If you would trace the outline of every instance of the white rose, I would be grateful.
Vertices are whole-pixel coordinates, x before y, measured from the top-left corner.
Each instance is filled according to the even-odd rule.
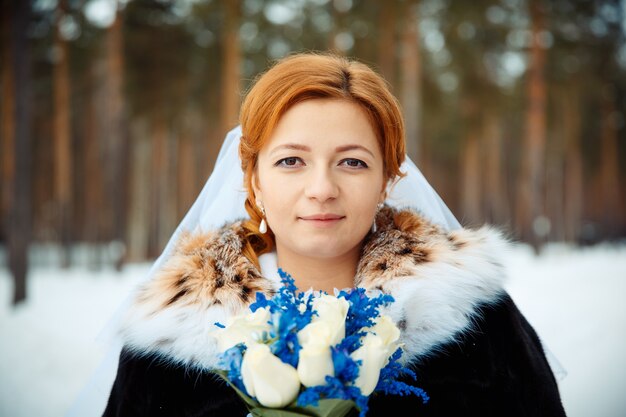
[[[335,329],[329,325],[327,321],[318,321],[309,324],[298,333],[298,339],[301,346],[297,371],[302,384],[308,387],[325,384],[325,376],[334,376],[334,367],[330,347],[333,343],[332,339]]]
[[[324,385],[326,376],[334,376],[334,366],[330,347],[340,342],[345,336],[345,325],[349,304],[345,299],[323,294],[313,299],[312,308],[318,314],[313,316],[312,321],[298,333],[298,339],[302,349],[299,354],[298,373],[303,385],[307,386]]]
[[[334,345],[340,342],[345,336],[345,322],[349,306],[348,301],[344,298],[340,298],[324,294],[315,298],[312,304],[312,308],[318,314],[313,316],[312,323],[323,321],[329,324],[328,325],[330,330],[330,345]]]
[[[375,319],[375,324],[368,331],[375,334],[382,339],[384,345],[389,347],[390,351],[390,355],[394,353],[398,346],[397,342],[400,336],[400,330],[389,316],[383,315]]]
[[[399,346],[397,342],[401,332],[388,316],[382,316],[377,319],[374,326],[369,329],[367,334],[363,337],[361,346],[350,355],[353,359],[362,361],[359,370],[359,374],[353,385],[359,387],[363,395],[370,395],[376,387],[380,375],[380,371],[387,363],[389,358],[396,350]]]
[[[277,408],[283,407],[294,401],[298,394],[300,386],[300,383],[296,369],[290,365],[283,362],[277,357],[273,355],[267,345],[255,343],[250,345],[244,354],[241,366],[241,372],[244,386],[250,395],[256,397],[259,402],[266,407]]]
[[[269,309],[265,308],[259,308],[253,313],[248,313],[235,316],[229,319],[225,328],[220,328],[210,333],[217,339],[219,351],[223,352],[232,347],[240,343],[244,343],[248,346],[253,343],[259,340],[264,332],[269,332],[272,326],[268,323],[271,317]]]
[[[334,366],[330,347],[322,345],[312,345],[304,349],[300,350],[298,366],[297,370],[299,378],[303,385],[309,387],[319,385],[324,385],[326,376],[334,376]]]
[[[389,356],[387,351],[380,338],[372,334],[367,334],[362,341],[362,346],[352,353],[351,356],[354,360],[361,360],[362,362],[359,368],[359,374],[354,383],[360,389],[362,394],[367,396],[372,393],[376,386],[380,375],[380,371],[385,364]]]
[[[322,345],[331,346],[335,344],[334,342],[336,327],[334,324],[326,321],[314,321],[305,326],[303,329],[298,332],[298,340],[301,346],[304,348],[310,345]]]

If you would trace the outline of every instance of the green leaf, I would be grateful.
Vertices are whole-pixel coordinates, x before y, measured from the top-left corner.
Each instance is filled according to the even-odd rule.
[[[318,407],[309,406],[303,407],[299,407],[292,405],[282,409],[277,409],[262,407],[258,407],[249,410],[253,416],[258,417],[343,417],[348,415],[350,411],[356,408],[354,402],[348,400],[338,399],[324,399],[319,401]]]

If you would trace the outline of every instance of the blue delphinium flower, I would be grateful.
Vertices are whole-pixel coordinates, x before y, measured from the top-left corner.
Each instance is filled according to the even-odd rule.
[[[341,344],[337,347],[331,348],[335,377],[344,382],[345,383],[353,383],[358,376],[359,372],[360,360],[355,361],[349,354],[348,349],[341,349]]]
[[[301,347],[298,341],[297,333],[310,323],[314,313],[312,309],[312,297],[297,292],[294,279],[287,273],[279,269],[282,285],[277,294],[270,299],[260,292],[256,293],[256,300],[250,307],[252,312],[263,307],[269,308],[272,315],[272,324],[275,330],[270,336],[273,340],[271,346],[272,353],[278,357],[284,362],[297,367]]]
[[[362,403],[367,397],[363,396],[359,388],[352,385],[359,375],[359,366],[362,361],[356,361],[350,357],[348,351],[344,349],[341,350],[333,346],[331,350],[335,375],[333,376],[326,376],[325,380],[326,384],[307,388],[301,393],[297,400],[298,404],[302,406],[311,405],[315,406],[321,398],[329,398],[351,400],[358,404]]]
[[[219,356],[218,368],[227,371],[227,376],[228,380],[244,393],[247,393],[241,375],[241,363],[246,349],[245,345],[241,343],[228,349]]]
[[[394,302],[392,295],[382,294],[372,298],[367,296],[365,289],[361,288],[356,288],[349,291],[341,290],[337,296],[345,298],[350,304],[346,321],[345,337],[337,347],[341,350],[347,350],[350,354],[361,346],[361,339],[366,333],[366,329],[374,325],[374,319],[380,316],[380,308]]]
[[[420,397],[424,403],[428,402],[429,398],[425,391],[420,388],[413,386],[399,380],[399,377],[406,376],[415,381],[417,378],[416,374],[410,369],[403,366],[398,362],[402,354],[402,349],[398,348],[390,358],[386,366],[381,370],[378,382],[375,390],[386,394],[403,396],[408,395],[416,395]]]
[[[302,406],[310,405],[316,406],[321,399],[341,399],[353,401],[360,411],[360,417],[364,417],[368,409],[368,400],[354,384],[359,374],[360,361],[354,360],[350,355],[360,347],[362,338],[380,315],[380,309],[394,301],[390,295],[382,294],[370,298],[363,288],[338,291],[337,296],[345,298],[349,304],[345,325],[345,338],[336,345],[331,347],[331,351],[334,369],[334,376],[326,376],[324,385],[309,387],[302,390],[297,399],[297,405]],[[271,331],[262,335],[260,342],[268,344],[272,352],[284,362],[297,368],[301,347],[298,340],[298,332],[308,325],[316,313],[312,307],[314,294],[298,292],[293,279],[290,275],[279,269],[282,285],[277,294],[270,299],[258,291],[255,302],[249,307],[253,313],[259,308],[268,308],[272,317],[269,322],[272,327]],[[381,371],[375,391],[396,395],[417,395],[426,403],[429,398],[423,390],[399,380],[402,376],[416,380],[416,373],[398,363],[403,351],[398,348]],[[246,348],[242,343],[223,352],[220,358],[220,368],[227,371],[229,380],[242,391],[246,392],[241,375],[241,362]],[[225,326],[215,323],[219,327]]]
[[[392,296],[384,294],[372,298],[368,297],[363,288],[356,288],[349,291],[341,290],[336,297],[343,297],[349,302],[349,307],[345,325],[345,337],[341,342],[331,349],[335,375],[326,377],[326,385],[306,388],[297,399],[299,405],[316,405],[320,398],[336,398],[354,401],[360,411],[360,416],[364,417],[368,409],[368,397],[363,395],[358,387],[353,386],[359,374],[360,361],[356,361],[349,355],[361,346],[361,337],[366,334],[366,329],[374,325],[374,319],[380,316],[380,308],[394,301]]]
[[[368,409],[368,397],[363,395],[358,387],[347,385],[337,377],[326,376],[325,385],[321,385],[307,388],[298,395],[297,402],[298,406],[317,406],[320,399],[340,399],[353,401],[360,411],[359,417],[365,417]]]
[[[250,310],[254,313],[259,308],[269,308],[271,312],[274,305],[274,304],[271,299],[269,299],[261,292],[257,292],[256,294],[256,298],[255,302],[250,305]]]
[[[348,312],[348,316],[346,322],[346,334],[352,334],[360,331],[374,325],[374,319],[380,315],[380,308],[394,302],[393,296],[386,294],[381,294],[373,298],[368,297],[364,288],[356,288],[349,291],[343,290],[339,292],[338,297],[344,297],[350,304],[350,308]]]

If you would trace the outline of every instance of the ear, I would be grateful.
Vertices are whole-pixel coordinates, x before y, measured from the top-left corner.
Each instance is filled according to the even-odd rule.
[[[263,201],[262,194],[261,190],[258,184],[258,177],[256,173],[256,169],[252,172],[251,177],[251,185],[255,195],[255,197],[257,201]]]
[[[384,203],[387,197],[387,188],[391,181],[389,179],[388,181],[384,181],[382,187],[380,194],[379,201],[380,203]]]

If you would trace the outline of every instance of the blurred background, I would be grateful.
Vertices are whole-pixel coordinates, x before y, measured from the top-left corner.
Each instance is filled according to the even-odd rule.
[[[291,1],[149,0],[39,0],[2,2],[1,210],[0,241],[5,246],[15,274],[23,277],[28,244],[56,244],[65,267],[72,263],[72,250],[85,243],[92,263],[141,261],[157,256],[209,175],[224,136],[236,124],[241,98],[256,76],[276,59],[296,51],[329,50],[364,61],[384,75],[402,104],[407,124],[408,152],[462,223],[475,226],[487,221],[502,225],[517,238],[539,248],[548,240],[587,244],[626,237],[625,187],[626,143],[626,5],[620,0],[483,0],[470,2],[443,0],[295,0]]]
[[[4,0],[1,6],[0,198],[0,291],[6,304],[0,314],[5,336],[18,334],[35,322],[43,329],[42,318],[52,307],[32,307],[36,301],[83,287],[79,277],[90,277],[92,286],[75,294],[106,293],[110,301],[99,310],[105,318],[130,285],[127,265],[152,261],[161,250],[207,179],[226,132],[236,126],[240,101],[256,76],[277,59],[297,51],[333,51],[367,63],[383,75],[402,104],[407,126],[408,152],[463,225],[499,224],[531,251],[513,263],[522,269],[545,262],[539,255],[556,242],[565,242],[570,251],[562,265],[582,257],[575,247],[624,243],[626,228],[626,0],[241,0]],[[604,249],[585,273],[594,276],[608,263],[614,269],[608,293],[626,295],[624,249],[610,249],[610,257]],[[626,324],[626,309],[621,302],[606,313]],[[96,290],[99,273],[121,282]],[[20,394],[0,389],[0,401]],[[85,310],[66,311],[66,321]],[[549,276],[558,272],[545,269],[536,276]],[[619,346],[625,346],[626,335],[621,331]],[[626,371],[618,366],[622,385]]]

